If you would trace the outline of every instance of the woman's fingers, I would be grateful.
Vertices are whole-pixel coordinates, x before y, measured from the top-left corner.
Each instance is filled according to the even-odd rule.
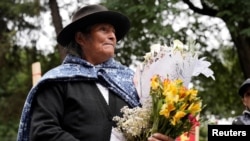
[[[150,137],[149,137],[148,141],[173,141],[175,140],[170,137],[163,134],[157,133],[156,133],[154,134]]]

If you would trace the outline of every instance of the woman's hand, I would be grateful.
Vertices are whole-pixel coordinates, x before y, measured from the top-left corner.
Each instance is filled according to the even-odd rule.
[[[155,133],[150,137],[149,136],[148,141],[174,141],[174,139],[170,137],[160,133]]]

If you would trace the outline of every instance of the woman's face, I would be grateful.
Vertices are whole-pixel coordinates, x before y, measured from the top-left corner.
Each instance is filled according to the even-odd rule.
[[[115,30],[113,26],[111,24],[101,23],[102,24],[97,24],[93,25],[90,29],[90,33],[87,33],[77,32],[76,36],[76,40],[81,47],[83,51],[83,57],[89,62],[95,65],[102,63],[114,56],[115,48],[117,40],[115,34]]]
[[[249,86],[244,94],[244,97],[242,99],[244,106],[248,107],[250,110],[250,88]]]

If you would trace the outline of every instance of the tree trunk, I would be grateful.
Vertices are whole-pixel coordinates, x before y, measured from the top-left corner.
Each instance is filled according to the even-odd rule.
[[[241,67],[242,70],[245,78],[250,78],[250,38],[248,37],[243,37],[240,35],[236,36],[232,36],[232,39],[235,44],[235,46],[236,46],[239,59]]]
[[[49,6],[51,10],[52,21],[55,28],[56,34],[56,35],[61,31],[63,27],[62,23],[62,19],[59,12],[58,4],[56,0],[49,0]],[[63,60],[65,58],[66,54],[62,46],[58,44],[57,46],[60,56],[61,60]]]
[[[237,50],[237,52],[241,69],[243,73],[245,79],[246,78],[250,78],[250,38],[248,34],[242,34],[242,31],[246,30],[249,26],[248,22],[247,20],[239,21],[238,20],[237,27],[234,22],[230,22],[229,18],[223,17],[222,18],[226,24],[228,28],[233,42]]]

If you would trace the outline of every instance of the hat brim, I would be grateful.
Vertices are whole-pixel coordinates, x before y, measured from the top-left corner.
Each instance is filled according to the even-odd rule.
[[[248,87],[250,87],[250,83],[245,83],[247,84],[242,85],[239,90],[239,95],[242,97],[244,97],[244,93],[245,93]]]
[[[67,46],[73,39],[74,41],[75,34],[79,29],[83,29],[87,27],[88,26],[93,25],[97,23],[108,23],[114,26],[116,32],[115,33],[117,40],[118,41],[122,39],[127,33],[130,27],[130,22],[128,18],[122,14],[117,12],[111,11],[104,11],[100,12],[97,12],[84,17],[77,20],[71,23],[61,30],[57,37],[57,41],[60,45],[65,46]]]

